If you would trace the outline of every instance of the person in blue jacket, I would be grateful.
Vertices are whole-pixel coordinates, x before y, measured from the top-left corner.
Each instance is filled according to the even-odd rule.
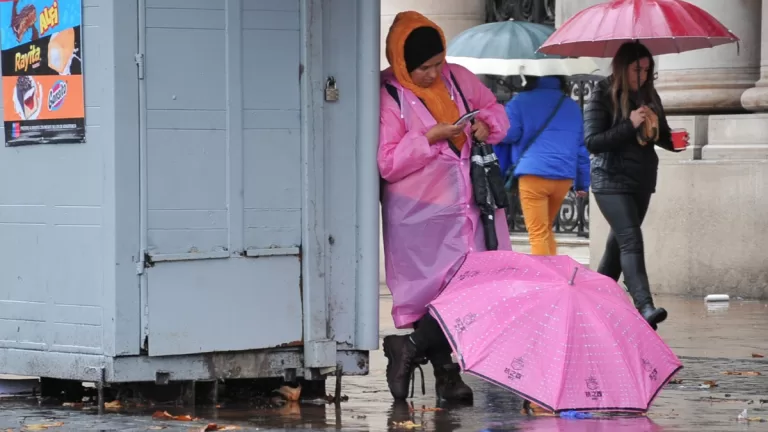
[[[573,187],[580,197],[587,196],[590,184],[590,167],[589,154],[584,143],[584,129],[581,107],[566,94],[565,78],[556,76],[527,77],[528,82],[524,90],[507,103],[506,110],[511,126],[505,138],[495,149],[503,173],[516,177],[519,182],[519,196],[533,255],[557,255],[557,249],[553,228],[554,221],[567,194]]]

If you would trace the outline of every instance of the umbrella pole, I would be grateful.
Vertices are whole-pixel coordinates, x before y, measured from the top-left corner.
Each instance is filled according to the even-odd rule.
[[[635,45],[638,52],[638,67],[636,68],[637,76],[637,85],[638,83],[637,96],[636,94],[637,100],[638,108],[642,107],[643,103],[641,88],[642,87],[641,82],[641,73],[639,65],[640,59],[639,60],[640,46],[641,42],[639,40],[635,40]]]
[[[568,282],[568,285],[573,286],[576,275],[578,271],[578,267],[575,267],[573,270],[572,274]]]

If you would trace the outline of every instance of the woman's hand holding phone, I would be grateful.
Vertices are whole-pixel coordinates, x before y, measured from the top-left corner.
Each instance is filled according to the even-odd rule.
[[[425,135],[428,140],[430,144],[434,144],[440,141],[446,140],[460,135],[463,131],[463,126],[458,125],[454,125],[443,123],[439,123],[431,128]]]

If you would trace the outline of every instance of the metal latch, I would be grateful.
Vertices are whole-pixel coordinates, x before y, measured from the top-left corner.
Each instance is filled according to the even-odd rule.
[[[336,85],[336,81],[333,76],[329,76],[326,82],[325,91],[325,100],[328,102],[333,102],[338,101],[339,97],[339,90]]]
[[[137,71],[139,81],[144,79],[145,68],[144,63],[144,54],[138,53],[136,54],[135,55],[135,62],[137,65]]]

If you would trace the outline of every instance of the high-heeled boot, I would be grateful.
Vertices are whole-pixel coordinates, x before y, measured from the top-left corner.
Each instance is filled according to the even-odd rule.
[[[667,311],[663,308],[655,308],[650,290],[650,286],[645,266],[644,258],[642,254],[622,254],[621,259],[621,264],[627,289],[633,299],[635,306],[639,312],[654,330],[657,330],[658,324],[667,319],[668,315]]]

